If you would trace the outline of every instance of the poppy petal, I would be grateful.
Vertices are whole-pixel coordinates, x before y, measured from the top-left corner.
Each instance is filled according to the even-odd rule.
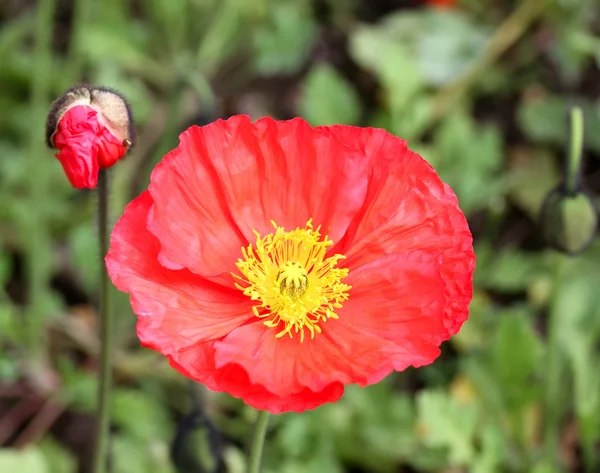
[[[316,130],[300,119],[278,122],[266,117],[252,124],[248,116],[237,116],[202,127],[193,127],[181,135],[179,147],[168,155],[154,170],[149,189],[156,205],[149,221],[149,229],[161,242],[161,262],[168,267],[186,267],[195,273],[229,286],[233,284],[229,273],[235,271],[234,262],[241,256],[240,248],[256,238],[255,230],[263,235],[272,231],[272,221],[285,228],[303,227],[310,218],[335,242],[342,238],[351,220],[363,203],[368,183],[367,162],[362,154],[344,146],[334,134],[325,130]]]
[[[262,235],[273,231],[271,220],[287,229],[303,227],[310,218],[335,242],[342,238],[352,218],[363,204],[368,182],[367,170],[368,164],[363,154],[345,146],[336,136],[326,129],[316,129],[300,118],[287,121],[276,121],[266,116],[252,124],[249,118],[241,116],[237,120],[229,119],[222,126],[203,127],[207,149],[218,149],[220,143],[227,143],[227,133],[236,134],[236,139],[230,139],[228,153],[221,149],[212,155],[232,155],[235,159],[219,159],[214,162],[216,170],[225,186],[227,198],[231,212],[240,230],[249,241],[255,240],[254,229]]]
[[[360,266],[386,255],[416,250],[437,252],[442,257],[442,277],[446,283],[444,291],[448,303],[445,319],[446,329],[450,335],[456,333],[468,316],[468,306],[472,296],[472,275],[475,263],[471,234],[465,217],[460,209],[454,192],[442,182],[430,165],[417,154],[408,149],[405,142],[382,130],[359,130],[352,134],[344,127],[334,127],[337,134],[343,139],[364,150],[371,163],[371,179],[364,206],[359,212],[350,227],[343,242],[336,247],[336,251],[346,254],[348,267]]]
[[[445,284],[442,273],[441,257],[437,253],[428,251],[413,251],[400,254],[389,255],[352,270],[344,281],[352,286],[350,300],[338,311],[340,323],[346,324],[358,331],[372,335],[393,343],[400,349],[394,361],[394,370],[401,371],[411,365],[416,367],[431,363],[439,354],[439,345],[449,337],[444,329],[444,319],[447,302],[443,293]]]
[[[232,287],[233,283],[230,273],[235,270],[235,262],[239,256],[241,247],[247,245],[247,241],[236,227],[224,200],[222,187],[212,165],[210,158],[202,147],[203,138],[200,127],[192,127],[180,136],[180,145],[166,156],[156,167],[152,173],[148,191],[155,203],[148,217],[148,229],[160,242],[159,261],[168,268],[186,268],[196,274]]]
[[[114,284],[119,290],[130,293],[132,308],[138,316],[138,334],[143,344],[167,354],[202,341],[220,338],[252,317],[250,300],[238,291],[222,287],[186,270],[172,271],[159,264],[157,259],[160,243],[146,228],[147,216],[153,205],[152,196],[145,192],[128,205],[112,233],[110,250],[106,258],[107,269]]]
[[[393,370],[402,370],[411,365],[420,366],[430,363],[439,355],[438,347],[442,339],[445,302],[439,260],[435,255],[416,252],[410,255],[393,255],[383,258],[357,270],[353,278],[345,278],[357,285],[351,289],[350,298],[338,312],[339,320],[330,320],[320,325],[323,332],[301,342],[299,336],[275,338],[276,329],[266,327],[261,320],[238,327],[222,340],[215,342],[215,359],[217,368],[236,363],[247,372],[250,380],[281,396],[287,396],[306,388],[316,392],[335,382],[365,385],[378,381]]]
[[[97,156],[97,135],[101,127],[98,121],[97,112],[89,106],[75,106],[68,110],[60,120],[58,124],[54,140],[55,146],[59,151],[55,156],[60,162],[67,177],[74,188],[95,188],[98,183],[98,175],[100,167]]]
[[[256,409],[267,410],[274,414],[290,411],[301,412],[307,409],[313,409],[325,403],[338,401],[345,389],[341,383],[335,382],[316,392],[304,387],[298,392],[285,396],[278,395],[269,391],[263,386],[251,382],[245,370],[237,364],[229,364],[218,369],[215,366],[215,353],[214,342],[205,342],[190,347],[168,356],[170,364],[182,374],[203,384],[213,391],[224,391],[235,397],[240,398],[247,404]]]
[[[54,139],[54,146],[60,151],[55,155],[61,163],[66,174],[72,186],[76,188],[95,188],[98,183],[98,174],[100,169],[111,167],[126,154],[127,149],[120,140],[116,138],[106,126],[102,124],[98,111],[89,106],[83,105],[76,105],[67,110],[58,123]]]

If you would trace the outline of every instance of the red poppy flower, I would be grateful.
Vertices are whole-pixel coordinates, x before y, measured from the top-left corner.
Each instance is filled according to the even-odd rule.
[[[378,129],[339,126],[311,128],[304,120],[276,121],[266,117],[253,123],[245,116],[237,116],[202,127],[192,127],[180,136],[180,143],[153,171],[149,188],[127,207],[113,232],[106,266],[116,287],[130,293],[133,310],[138,316],[137,331],[142,344],[166,355],[174,368],[212,390],[228,392],[256,408],[274,412],[306,410],[340,398],[346,384],[370,385],[393,371],[431,363],[439,354],[439,345],[457,332],[468,315],[474,260],[471,235],[454,193],[422,158],[407,148],[406,142]]]
[[[55,101],[49,114],[46,129],[48,145],[60,151],[56,154],[72,186],[76,188],[96,188],[99,171],[112,166],[126,154],[134,139],[131,113],[125,100],[115,90],[81,85],[71,89]]]

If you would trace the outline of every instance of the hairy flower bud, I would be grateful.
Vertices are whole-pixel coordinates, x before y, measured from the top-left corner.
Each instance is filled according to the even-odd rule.
[[[76,188],[96,188],[99,171],[112,166],[127,153],[134,143],[135,135],[131,111],[125,99],[117,92],[111,89],[94,87],[87,85],[79,85],[70,89],[53,103],[46,123],[46,139],[48,146],[59,151],[56,155],[62,166],[72,186]]]

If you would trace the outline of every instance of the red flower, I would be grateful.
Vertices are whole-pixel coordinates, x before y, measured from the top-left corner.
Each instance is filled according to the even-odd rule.
[[[216,391],[225,391],[256,408],[274,412],[306,410],[340,398],[346,384],[370,385],[395,370],[430,364],[439,354],[439,345],[457,332],[468,315],[474,260],[471,235],[453,192],[423,159],[408,149],[406,143],[382,130],[341,126],[311,128],[304,120],[276,121],[266,117],[252,124],[247,116],[237,116],[202,127],[192,127],[180,136],[180,144],[153,171],[149,189],[130,204],[114,229],[106,266],[118,289],[130,293],[133,310],[138,314],[137,330],[142,344],[166,355],[174,368]]]
[[[76,105],[69,109],[59,121],[54,139],[54,145],[60,152],[56,154],[72,186],[76,188],[93,188],[97,187],[99,170],[110,167],[126,154],[127,148],[122,141],[115,137],[107,127],[99,122],[98,111],[86,105]]]

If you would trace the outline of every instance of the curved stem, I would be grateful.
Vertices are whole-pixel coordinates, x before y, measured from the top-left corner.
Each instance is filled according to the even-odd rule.
[[[263,448],[270,415],[269,411],[259,411],[255,426],[255,428],[250,451],[247,473],[260,473]]]
[[[453,82],[441,89],[434,99],[432,110],[427,123],[423,128],[424,130],[438,123],[459,99],[465,95],[481,76],[492,65],[512,46],[516,43],[545,10],[546,0],[524,0],[507,19],[503,22],[490,39],[478,59],[462,74]]]
[[[584,121],[582,109],[579,107],[573,107],[570,112],[570,144],[567,159],[565,182],[567,194],[574,195],[577,191],[581,167],[583,145],[584,133]]]
[[[100,266],[100,307],[101,329],[100,367],[98,391],[97,420],[97,426],[95,442],[94,473],[102,473],[106,471],[109,430],[110,422],[110,403],[112,368],[112,314],[110,308],[110,286],[108,274],[104,263],[104,259],[108,251],[109,241],[108,218],[108,170],[101,170],[99,174],[98,187],[99,208],[98,213],[98,223]]]

